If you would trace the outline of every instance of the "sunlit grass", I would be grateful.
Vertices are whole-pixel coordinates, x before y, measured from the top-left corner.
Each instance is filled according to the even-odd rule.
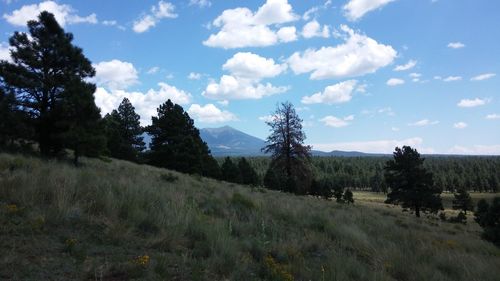
[[[15,280],[81,279],[88,280],[124,280],[129,279],[152,280],[496,280],[500,274],[500,250],[492,244],[480,239],[480,231],[473,221],[465,225],[452,224],[429,218],[416,219],[399,208],[382,204],[386,196],[372,193],[355,193],[356,204],[349,206],[312,197],[302,197],[256,188],[245,187],[204,178],[188,176],[172,171],[115,160],[109,163],[98,160],[84,159],[80,168],[58,162],[0,154],[0,279]]]

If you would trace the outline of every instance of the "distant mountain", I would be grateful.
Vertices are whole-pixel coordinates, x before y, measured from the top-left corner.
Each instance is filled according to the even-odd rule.
[[[265,155],[261,152],[261,148],[265,146],[265,141],[256,137],[247,134],[228,126],[217,128],[206,128],[200,129],[200,137],[206,142],[214,156],[250,156]]]
[[[265,154],[261,152],[261,148],[266,145],[265,141],[228,126],[216,128],[204,128],[200,129],[200,136],[206,143],[214,156],[264,156]],[[311,152],[313,156],[328,157],[328,156],[345,157],[383,156],[387,156],[384,154],[378,154],[366,153],[355,151],[339,151],[335,150],[330,152],[326,152],[313,150]],[[148,134],[144,133],[143,136],[147,147],[149,147],[151,138]]]

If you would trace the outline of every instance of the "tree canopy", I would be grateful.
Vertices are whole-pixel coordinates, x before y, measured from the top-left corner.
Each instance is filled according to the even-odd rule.
[[[211,155],[207,145],[201,138],[199,134],[199,130],[194,126],[194,122],[180,105],[172,103],[169,98],[165,103],[161,104],[157,110],[157,116],[152,116],[152,124],[145,129],[151,136],[151,142],[149,156],[150,164],[187,173],[204,175],[209,177],[220,178],[220,170],[216,161]]]
[[[385,168],[385,179],[391,191],[388,193],[386,203],[401,204],[403,208],[409,208],[415,211],[415,216],[420,217],[420,211],[426,212],[428,211],[435,213],[442,208],[441,196],[441,189],[434,186],[433,178],[433,174],[423,166],[424,160],[417,151],[409,146],[403,146],[402,148],[396,147],[395,151],[393,154],[393,159],[387,162]]]
[[[304,145],[306,136],[302,129],[302,121],[296,112],[293,106],[290,102],[285,102],[277,105],[276,111],[272,115],[272,120],[266,123],[270,128],[271,132],[267,139],[267,144],[262,150],[266,153],[270,153],[272,160],[267,172],[265,179],[265,185],[273,189],[277,189],[300,194],[307,194],[310,190],[312,179],[312,173],[310,161],[311,154],[310,153],[311,147]]]

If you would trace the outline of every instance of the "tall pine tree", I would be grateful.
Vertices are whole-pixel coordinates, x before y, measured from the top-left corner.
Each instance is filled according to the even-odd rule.
[[[58,153],[66,146],[73,146],[74,142],[61,137],[81,124],[80,120],[64,120],[65,122],[57,123],[68,116],[75,117],[75,114],[67,114],[63,111],[68,108],[68,104],[76,104],[63,101],[69,98],[76,100],[80,98],[71,96],[85,95],[84,100],[94,93],[86,92],[91,88],[85,80],[96,75],[90,61],[83,54],[82,49],[73,45],[73,34],[64,32],[52,13],[43,12],[38,16],[38,20],[28,21],[28,33],[20,32],[15,32],[9,41],[11,48],[11,55],[13,62],[0,61],[0,76],[9,87],[13,89],[20,107],[29,115],[36,134],[35,139],[38,143],[42,155],[48,156]],[[90,126],[85,125],[81,130]],[[79,91],[85,88],[88,90]]]
[[[220,178],[220,170],[216,161],[211,155],[207,145],[201,138],[199,134],[199,130],[194,126],[194,122],[180,105],[175,104],[168,100],[157,109],[157,116],[152,116],[152,124],[145,129],[151,136],[151,140],[150,151],[148,156],[151,164],[157,166],[175,170],[186,173],[195,174],[216,178]]]

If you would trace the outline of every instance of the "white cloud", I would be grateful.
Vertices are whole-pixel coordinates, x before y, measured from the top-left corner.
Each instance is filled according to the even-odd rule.
[[[257,118],[261,121],[268,122],[272,122],[276,119],[276,115],[265,115],[267,116],[262,116]]]
[[[202,74],[200,73],[190,72],[188,76],[188,79],[193,80],[200,80],[202,76]]]
[[[302,19],[306,21],[308,21],[312,18],[318,17],[317,16],[319,11],[323,9],[327,9],[332,3],[332,1],[331,0],[327,0],[323,5],[319,6],[315,6],[309,9],[303,14]]]
[[[343,9],[347,18],[352,21],[355,21],[363,17],[367,13],[382,7],[391,2],[396,0],[350,0],[347,4],[343,6]]]
[[[202,95],[209,98],[220,100],[245,99],[260,99],[263,97],[286,92],[290,88],[285,86],[276,87],[269,83],[264,84],[254,81],[256,80],[244,79],[230,75],[223,75],[219,82],[213,81],[208,84]]]
[[[459,123],[454,123],[453,127],[457,129],[463,129],[467,127],[468,125],[467,123],[463,122],[457,122]]]
[[[265,4],[258,9],[255,13],[247,8],[239,8],[224,10],[211,24],[220,29],[216,34],[211,34],[208,39],[203,42],[204,45],[211,47],[219,47],[224,49],[250,47],[260,47],[269,46],[277,44],[279,40],[286,42],[291,37],[283,36],[282,30],[282,38],[278,36],[277,32],[273,29],[275,25],[281,24],[297,20],[298,16],[293,13],[292,7],[287,0],[267,0]]]
[[[259,82],[265,78],[275,77],[286,70],[286,64],[276,64],[273,59],[268,59],[249,52],[243,53],[241,52],[236,54],[223,65],[223,69],[230,72],[230,75],[223,75],[218,82],[212,80],[201,95],[209,98],[221,100],[240,99],[259,99],[266,96],[282,93],[288,90],[288,87],[276,87],[269,83],[263,84]]]
[[[331,115],[327,116],[325,116],[325,117],[319,120],[320,121],[324,123],[324,125],[331,127],[338,128],[344,127],[349,125],[352,123],[348,122],[354,120],[354,115],[350,115],[343,118],[339,118]]]
[[[459,154],[476,155],[500,155],[500,144],[496,144],[494,145],[473,145],[469,147],[467,147],[456,145],[449,150],[449,153]]]
[[[484,105],[490,101],[488,99],[484,99],[476,98],[474,99],[462,99],[457,105],[457,106],[462,107],[475,107]]]
[[[96,105],[101,108],[101,114],[104,115],[111,112],[112,110],[117,108],[120,103],[125,97],[128,98],[135,108],[137,113],[141,116],[140,121],[142,125],[148,125],[151,121],[151,116],[156,116],[156,110],[159,105],[170,99],[175,103],[183,105],[190,103],[191,99],[191,94],[168,84],[163,82],[158,83],[159,89],[149,89],[146,93],[138,92],[129,92],[122,90],[113,90],[109,91],[101,87],[96,89],[95,96]]]
[[[412,78],[420,78],[421,76],[421,74],[419,73],[411,73],[408,75]]]
[[[320,103],[333,104],[344,103],[350,101],[354,92],[357,82],[356,80],[350,80],[342,82],[332,85],[326,87],[323,92],[319,92],[314,94],[310,96],[304,96],[301,101],[302,103],[307,104],[315,104]]]
[[[142,33],[148,30],[156,25],[161,19],[166,18],[177,18],[178,16],[175,12],[174,14],[175,7],[172,3],[163,1],[159,1],[156,6],[152,6],[150,10],[150,14],[146,14],[142,16],[138,21],[134,21],[133,28],[134,32],[138,33]]]
[[[116,26],[118,24],[116,20],[105,20],[101,22],[103,25],[108,26]]]
[[[232,58],[228,59],[224,65],[223,64],[223,69],[229,71],[233,75],[240,78],[251,79],[260,79],[265,78],[274,77],[282,73],[287,68],[286,64],[276,64],[272,58],[268,59],[252,53],[248,52],[240,52],[235,54]]]
[[[155,74],[161,69],[157,66],[155,66],[151,68],[147,71],[147,74]]]
[[[316,20],[313,20],[304,25],[302,31],[302,36],[305,38],[319,37],[328,38],[330,35],[330,31],[329,26],[325,25],[321,26]]]
[[[463,43],[459,42],[452,42],[447,45],[448,48],[457,49],[463,48],[466,46]]]
[[[313,49],[308,49],[302,53],[296,52],[287,60],[294,73],[299,74],[311,72],[310,79],[325,79],[351,77],[359,76],[370,73],[373,73],[380,68],[391,64],[398,53],[390,46],[381,44],[363,34],[359,34],[345,25],[341,25],[341,29],[346,36],[345,43],[332,47],[323,47],[317,50]]]
[[[12,62],[12,58],[11,58],[9,45],[6,43],[1,43],[0,41],[0,60],[5,60],[11,62]]]
[[[210,7],[212,5],[211,1],[207,0],[190,0],[189,4],[190,6],[194,5],[199,7],[201,8]]]
[[[395,132],[399,131],[400,129],[397,127],[391,127],[391,130]]]
[[[394,78],[389,79],[386,83],[389,86],[395,86],[404,84],[406,82],[402,79]]]
[[[289,42],[296,41],[297,39],[296,28],[293,26],[287,26],[279,29],[277,33],[278,39],[282,42]]]
[[[29,20],[35,20],[42,11],[47,11],[53,14],[55,18],[58,22],[63,28],[66,24],[89,23],[94,24],[98,23],[97,17],[94,13],[84,17],[77,15],[75,10],[69,5],[63,4],[59,4],[54,1],[45,1],[38,4],[24,5],[19,9],[14,11],[10,14],[4,14],[3,17],[6,21],[13,25],[20,26],[25,26]]]
[[[399,65],[394,68],[394,71],[403,71],[411,69],[417,65],[417,61],[415,60],[411,60],[407,63],[403,65]]]
[[[223,122],[234,121],[238,119],[235,115],[228,111],[221,110],[212,104],[207,104],[204,106],[197,104],[192,104],[188,110],[188,114],[194,119],[200,122],[209,123],[218,123]]]
[[[458,81],[462,80],[462,77],[460,76],[449,76],[443,79],[444,82],[449,82]]]
[[[500,119],[500,114],[488,114],[485,118],[489,120],[491,120]]]
[[[414,126],[421,127],[425,126],[434,125],[439,123],[439,121],[431,121],[427,119],[422,119],[424,120],[420,120],[413,123],[409,123],[408,126]]]
[[[484,73],[486,74],[481,74],[476,76],[472,78],[471,77],[471,81],[480,81],[489,79],[494,77],[497,75],[494,73]]]
[[[431,149],[422,147],[423,139],[419,137],[415,137],[407,139],[399,140],[386,140],[364,141],[350,142],[318,144],[313,144],[313,149],[324,151],[342,150],[343,151],[358,151],[370,153],[392,153],[396,147],[401,147],[407,145],[418,148],[419,152],[424,153],[431,153],[434,151]]]
[[[440,76],[434,76],[433,79],[437,80],[441,80],[444,79]]]
[[[101,62],[93,65],[96,71],[96,76],[91,80],[99,86],[103,86],[108,88],[112,90],[125,89],[133,85],[138,83],[138,73],[132,63],[122,61],[114,59],[115,60]]]

